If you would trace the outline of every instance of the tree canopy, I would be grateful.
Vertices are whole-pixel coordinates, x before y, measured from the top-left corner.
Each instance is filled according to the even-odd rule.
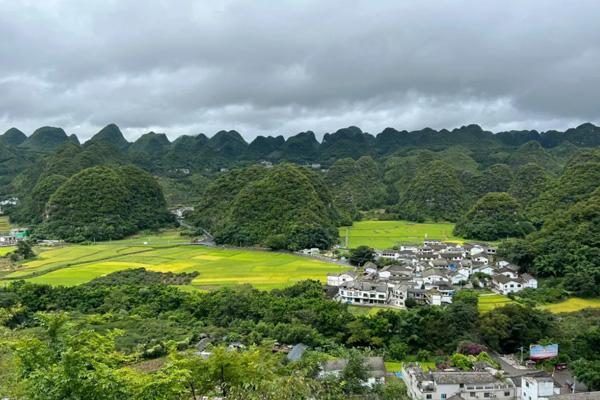
[[[456,224],[454,230],[454,234],[466,238],[490,241],[511,237],[523,237],[534,230],[533,226],[524,216],[520,208],[520,204],[509,194],[504,192],[491,192],[483,196]]]
[[[87,240],[101,240],[118,239],[142,229],[156,229],[172,222],[173,218],[166,208],[166,204],[161,190],[154,178],[147,173],[133,166],[115,167],[102,166],[86,169],[70,178],[57,188],[48,201],[46,208],[47,216],[37,231],[39,236],[62,239],[75,242]]]

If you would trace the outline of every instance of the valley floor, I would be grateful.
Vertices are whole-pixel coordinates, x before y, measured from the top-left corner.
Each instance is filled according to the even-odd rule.
[[[341,246],[347,248],[355,248],[361,245],[364,245],[378,249],[386,249],[401,244],[418,244],[422,243],[424,239],[435,239],[443,241],[462,243],[464,240],[453,235],[454,224],[450,223],[416,223],[408,221],[389,221],[367,220],[355,222],[351,227],[341,227],[339,231]]]
[[[263,251],[213,248],[189,244],[189,239],[181,237],[174,231],[152,236],[139,236],[124,240],[87,245],[68,245],[63,247],[46,249],[36,248],[37,258],[24,264],[17,270],[1,276],[0,284],[16,279],[24,279],[36,283],[71,286],[81,284],[103,275],[120,270],[143,267],[151,270],[163,272],[189,272],[196,271],[200,273],[186,289],[208,289],[222,286],[248,283],[260,289],[270,289],[288,286],[297,281],[308,279],[325,281],[328,272],[337,273],[348,269],[348,267],[295,255]]]

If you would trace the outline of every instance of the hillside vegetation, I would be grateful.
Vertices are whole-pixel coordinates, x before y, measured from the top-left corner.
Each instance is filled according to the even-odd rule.
[[[337,240],[337,226],[339,217],[330,194],[320,177],[310,171],[288,164],[285,164],[262,170],[253,167],[246,171],[234,171],[219,178],[208,188],[203,200],[195,209],[192,220],[199,226],[210,231],[214,236],[217,242],[238,245],[260,245],[278,249],[296,250],[309,247],[330,248]]]
[[[119,239],[143,229],[156,229],[173,222],[173,217],[166,209],[166,204],[161,190],[156,181],[147,173],[135,167],[111,167],[103,166],[86,169],[63,182],[50,197],[45,208],[46,215],[37,232],[39,236],[61,239],[74,242],[89,240],[100,240]]]

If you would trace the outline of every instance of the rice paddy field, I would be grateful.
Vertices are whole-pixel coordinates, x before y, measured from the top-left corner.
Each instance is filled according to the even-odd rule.
[[[4,247],[0,247],[0,257],[1,257],[15,250],[17,248],[14,246],[6,246]]]
[[[462,239],[451,234],[455,224],[447,223],[415,223],[407,221],[361,221],[355,222],[351,227],[341,227],[339,230],[340,240],[342,247],[349,248],[355,248],[361,245],[364,245],[378,249],[383,249],[390,248],[396,245],[410,243],[418,244],[422,243],[424,239],[436,239],[446,241],[463,243]]]
[[[9,232],[11,228],[8,217],[6,216],[0,216],[0,233],[4,233]]]
[[[500,294],[494,293],[484,293],[479,296],[478,303],[478,307],[480,312],[487,312],[493,310],[494,308],[501,307],[515,302],[506,296]]]
[[[180,237],[177,232],[170,232],[159,235],[141,236],[119,241],[106,242],[90,245],[68,245],[63,247],[46,249],[36,247],[37,258],[24,264],[17,270],[3,276],[4,283],[12,279],[24,279],[36,283],[71,286],[82,284],[102,275],[121,270],[141,267],[160,272],[186,272],[197,271],[201,273],[185,289],[201,289],[206,290],[223,286],[249,283],[260,289],[270,289],[288,286],[299,280],[310,279],[325,281],[328,272],[339,272],[349,268],[335,264],[290,254],[261,251],[215,248],[188,244],[188,239]]]
[[[573,297],[559,303],[547,304],[538,307],[547,310],[553,313],[576,312],[586,308],[600,308],[600,298],[587,299],[581,298]]]

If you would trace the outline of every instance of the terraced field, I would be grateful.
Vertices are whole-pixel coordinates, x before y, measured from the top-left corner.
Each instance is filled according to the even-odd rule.
[[[200,289],[209,289],[221,286],[249,283],[260,289],[268,289],[287,286],[299,280],[314,279],[325,281],[327,272],[338,272],[348,268],[313,259],[287,254],[261,251],[213,248],[188,244],[188,240],[180,237],[175,231],[160,235],[137,237],[121,241],[105,242],[93,245],[71,245],[60,248],[48,249],[35,249],[40,252],[37,258],[25,264],[18,270],[3,277],[4,281],[12,279],[24,279],[37,283],[72,286],[87,282],[95,278],[112,272],[130,268],[142,267],[157,271],[186,272],[197,271],[201,274],[193,280],[192,287]]]
[[[343,247],[350,248],[355,248],[361,245],[364,245],[378,249],[383,249],[390,248],[398,244],[411,243],[421,244],[425,238],[456,242],[462,242],[462,239],[452,235],[454,224],[448,223],[415,223],[407,221],[359,221],[354,223],[351,227],[342,227],[339,229],[340,241]]]
[[[6,216],[0,216],[0,233],[5,233],[9,231],[10,231],[11,228],[8,217]]]

